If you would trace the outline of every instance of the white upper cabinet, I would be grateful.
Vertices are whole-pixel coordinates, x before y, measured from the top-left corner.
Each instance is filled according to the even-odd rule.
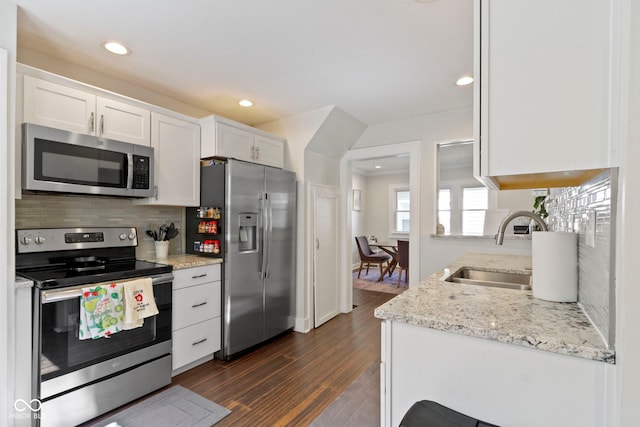
[[[249,126],[216,116],[210,116],[201,120],[202,132],[202,138],[201,157],[204,158],[217,156],[247,161],[280,168],[284,168],[284,151],[286,140],[258,129]]]
[[[130,143],[150,146],[150,111],[137,106],[99,96],[94,94],[37,78],[29,75],[24,75],[23,104],[23,121],[78,133],[89,134]]]
[[[155,178],[156,198],[135,200],[134,204],[147,204],[181,206],[199,206],[200,186],[200,126],[195,123],[164,115],[156,112],[151,112],[151,145],[154,149],[155,163],[154,168]]]
[[[475,84],[474,119],[476,175],[487,177],[499,177],[494,180],[500,186],[501,176],[593,169],[614,166],[617,161],[616,145],[610,130],[612,103],[615,95],[612,83],[617,59],[612,28],[613,0],[475,0]]]
[[[120,102],[100,97],[97,97],[97,111],[96,115],[97,119],[97,135],[107,138],[142,145],[150,145],[150,111],[145,109]]]

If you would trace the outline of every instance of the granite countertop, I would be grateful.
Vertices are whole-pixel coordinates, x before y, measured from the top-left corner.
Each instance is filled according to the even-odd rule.
[[[485,254],[468,254],[449,265],[447,270],[440,271],[418,285],[409,289],[376,309],[374,314],[378,318],[516,345],[608,363],[615,363],[615,352],[609,349],[598,332],[577,303],[558,303],[534,299],[531,291],[524,291],[445,282],[441,279],[463,266],[516,273],[531,270],[531,256]]]
[[[164,259],[159,259],[151,258],[145,260],[148,261],[163,264],[167,264],[172,265],[174,270],[177,270],[207,265],[219,264],[224,261],[220,258],[215,258],[190,254],[179,254],[175,255],[170,255]]]

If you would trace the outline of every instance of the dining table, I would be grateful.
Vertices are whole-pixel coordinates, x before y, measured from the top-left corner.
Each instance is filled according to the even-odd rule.
[[[377,281],[380,282],[384,279],[385,274],[392,274],[397,264],[398,260],[398,249],[397,244],[389,242],[376,242],[374,243],[369,243],[369,246],[373,248],[378,248],[391,256],[391,258],[382,272],[380,276]]]

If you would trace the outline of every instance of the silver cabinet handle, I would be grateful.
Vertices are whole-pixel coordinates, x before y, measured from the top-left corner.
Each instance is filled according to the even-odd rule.
[[[255,159],[258,160],[260,156],[260,147],[255,147],[255,150],[256,154]]]
[[[196,275],[192,276],[192,279],[195,279],[205,277],[209,274],[205,273],[204,274]]]
[[[93,112],[91,112],[90,117],[90,122],[89,120],[90,128],[90,133],[92,133],[94,132],[95,122],[95,117]]]
[[[202,339],[192,343],[192,346],[195,346],[205,342],[206,340],[207,342],[207,338],[204,338]]]
[[[209,302],[205,301],[203,302],[197,303],[192,305],[192,308],[195,308],[203,306],[207,304]]]
[[[102,136],[104,132],[104,115],[101,114],[100,121],[100,136]]]

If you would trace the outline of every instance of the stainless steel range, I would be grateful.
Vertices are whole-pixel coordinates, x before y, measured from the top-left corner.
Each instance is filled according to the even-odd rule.
[[[171,383],[171,342],[172,266],[137,260],[134,255],[138,237],[136,228],[60,228],[55,229],[29,229],[17,230],[16,267],[17,274],[34,281],[33,306],[33,370],[32,399],[38,399],[33,423],[43,426],[66,426],[79,424]],[[96,284],[120,283],[144,277],[152,278],[154,296],[159,313],[144,320],[143,326],[118,332],[108,337],[93,339],[79,338],[82,290]]]

